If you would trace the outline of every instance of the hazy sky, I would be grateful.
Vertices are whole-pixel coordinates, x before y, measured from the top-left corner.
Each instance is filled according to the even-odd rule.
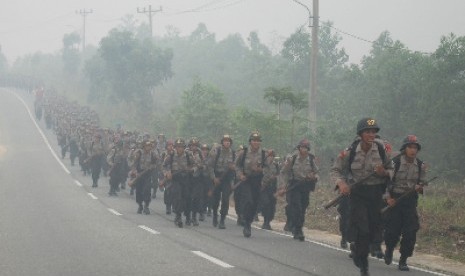
[[[86,44],[98,45],[99,40],[112,28],[120,24],[120,18],[132,13],[138,21],[148,21],[148,16],[137,13],[136,9],[152,5],[153,10],[163,6],[163,12],[155,14],[153,18],[154,35],[161,36],[166,33],[166,26],[171,25],[177,27],[183,36],[189,34],[197,27],[199,22],[205,23],[210,32],[215,33],[218,41],[231,33],[240,33],[245,39],[251,31],[257,31],[262,42],[274,50],[279,50],[283,40],[301,26],[308,26],[308,11],[292,0],[111,0],[0,0],[0,45],[10,64],[19,56],[40,51],[47,53],[57,52],[62,46],[63,35],[75,31],[82,32],[82,16],[76,14],[76,10],[92,9],[93,13],[87,15],[86,34]],[[358,38],[340,32],[343,39],[341,44],[350,56],[350,62],[358,63],[363,55],[368,54],[371,44],[363,40],[373,41],[385,30],[389,30],[393,38],[402,42],[410,49],[426,52],[432,52],[438,47],[441,36],[452,32],[459,36],[465,36],[465,0],[320,0],[320,20],[325,21],[331,20],[335,27]],[[298,0],[308,5],[312,9],[312,0]]]

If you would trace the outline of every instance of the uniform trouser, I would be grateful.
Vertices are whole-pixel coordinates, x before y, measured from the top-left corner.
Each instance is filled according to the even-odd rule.
[[[291,220],[293,223],[296,230],[300,230],[303,226],[305,220],[305,216],[306,210],[309,204],[310,189],[310,185],[303,183],[294,184],[292,185],[296,185],[295,188],[289,191],[290,196],[289,205]]]
[[[243,183],[235,188],[233,197],[235,206],[235,211],[237,215],[243,217],[243,209],[241,199],[242,201],[242,197]]]
[[[387,248],[394,249],[401,238],[400,247],[401,256],[408,257],[412,256],[416,240],[416,234],[420,227],[419,224],[419,220],[416,207],[417,207],[417,195],[412,195],[414,196],[404,198],[393,207],[388,210],[385,216],[385,243]]]
[[[117,164],[111,169],[109,174],[110,178],[109,180],[110,188],[110,192],[116,192],[116,191],[124,176],[123,171],[123,169],[120,164]]]
[[[349,216],[350,210],[349,197],[347,196],[343,196],[340,201],[337,210],[339,214],[339,229],[343,240],[348,240],[349,224]]]
[[[214,187],[213,192],[212,208],[215,215],[216,214],[218,213],[219,206],[221,201],[221,207],[220,214],[223,219],[227,216],[229,209],[229,202],[231,190],[231,177],[227,177],[221,181],[218,185]]]
[[[164,195],[164,202],[166,206],[171,208],[172,202],[172,182],[167,180],[165,180],[164,186],[165,184]]]
[[[241,185],[241,195],[240,199],[242,210],[243,218],[246,225],[251,225],[257,211],[258,203],[260,194],[261,186],[261,176],[259,177],[248,177]]]
[[[91,163],[91,171],[92,175],[93,183],[96,184],[100,176],[100,174],[102,166],[102,159],[98,157],[94,157],[96,158],[92,158]]]
[[[171,190],[171,195],[172,203],[174,211],[175,212],[177,217],[181,215],[182,213],[186,211],[186,205],[189,200],[190,197],[189,192],[189,181],[188,176],[177,176],[172,179],[172,183],[170,188]]]
[[[276,210],[276,199],[274,195],[277,189],[273,186],[268,186],[260,192],[260,209],[264,218],[264,222],[269,222],[273,220]]]
[[[209,193],[210,189],[214,189],[213,188],[212,180],[208,177],[204,176],[203,178],[202,176],[202,191],[201,208],[201,212],[204,214],[209,206],[211,208],[213,200],[213,196],[209,196]]]
[[[186,205],[186,209],[185,214],[188,218],[191,213],[193,214],[200,213],[201,211],[202,186],[202,184],[201,177],[192,177],[189,182],[188,189],[189,198]]]
[[[359,261],[362,267],[368,267],[368,256],[370,243],[380,243],[382,240],[382,220],[380,211],[382,207],[382,197],[384,190],[384,185],[361,185],[351,191],[349,203],[350,207],[349,218],[349,241],[355,243],[354,256],[353,255],[354,261]]]
[[[136,202],[141,206],[144,202],[147,207],[150,204],[151,200],[151,189],[150,174],[145,174],[138,179],[135,186],[136,188]]]
[[[156,170],[155,169],[152,173],[151,177],[151,181],[153,190],[153,195],[157,195],[156,194],[158,188],[159,182],[159,172]]]

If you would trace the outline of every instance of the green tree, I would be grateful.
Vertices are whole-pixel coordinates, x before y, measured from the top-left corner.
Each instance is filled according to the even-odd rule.
[[[79,46],[81,41],[80,37],[78,33],[72,33],[68,34],[65,34],[63,38],[63,44],[62,57],[65,71],[71,74],[76,74],[79,68],[80,62]]]
[[[0,73],[5,73],[7,71],[8,65],[6,57],[3,55],[1,45],[0,46]]]
[[[183,92],[181,100],[181,105],[176,111],[178,118],[177,122],[178,126],[177,133],[184,137],[196,136],[201,139],[211,139],[211,137],[220,137],[225,131],[229,129],[228,123],[228,113],[225,102],[223,93],[217,88],[210,84],[205,84],[200,81],[200,79],[196,79],[191,88]]]

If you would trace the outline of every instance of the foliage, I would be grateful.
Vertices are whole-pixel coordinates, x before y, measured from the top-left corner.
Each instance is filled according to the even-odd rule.
[[[63,48],[62,57],[64,65],[64,70],[71,74],[76,74],[78,71],[80,62],[79,45],[81,41],[79,34],[75,33],[71,33],[69,34],[65,34],[63,38]]]

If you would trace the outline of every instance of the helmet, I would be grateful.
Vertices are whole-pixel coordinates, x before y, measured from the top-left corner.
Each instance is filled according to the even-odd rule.
[[[364,130],[369,129],[375,129],[377,133],[380,129],[380,128],[378,125],[376,120],[372,118],[364,118],[360,120],[357,125],[357,134],[360,135]]]
[[[418,150],[421,150],[421,146],[419,142],[418,141],[417,137],[414,135],[406,135],[408,136],[403,139],[403,143],[400,149],[400,151],[406,150],[404,149],[410,144],[416,144],[418,146]]]
[[[201,148],[202,151],[204,149],[209,150],[210,149],[208,145],[209,144],[202,144],[200,148]]]
[[[229,140],[231,144],[233,143],[232,138],[229,134],[224,134],[221,140],[221,144],[223,144],[223,141],[228,140]]]
[[[174,146],[183,146],[183,147],[185,146],[185,142],[184,139],[180,138],[177,138],[174,143]]]
[[[259,142],[263,141],[261,140],[261,136],[259,132],[258,131],[254,131],[250,134],[249,138],[249,142],[253,140],[257,141],[261,141]]]
[[[297,148],[304,147],[306,147],[309,151],[310,149],[310,141],[307,139],[305,138],[301,140],[297,146]]]
[[[189,142],[188,146],[193,146],[191,145],[199,146],[200,143],[199,142],[198,138],[194,137],[192,137]]]

